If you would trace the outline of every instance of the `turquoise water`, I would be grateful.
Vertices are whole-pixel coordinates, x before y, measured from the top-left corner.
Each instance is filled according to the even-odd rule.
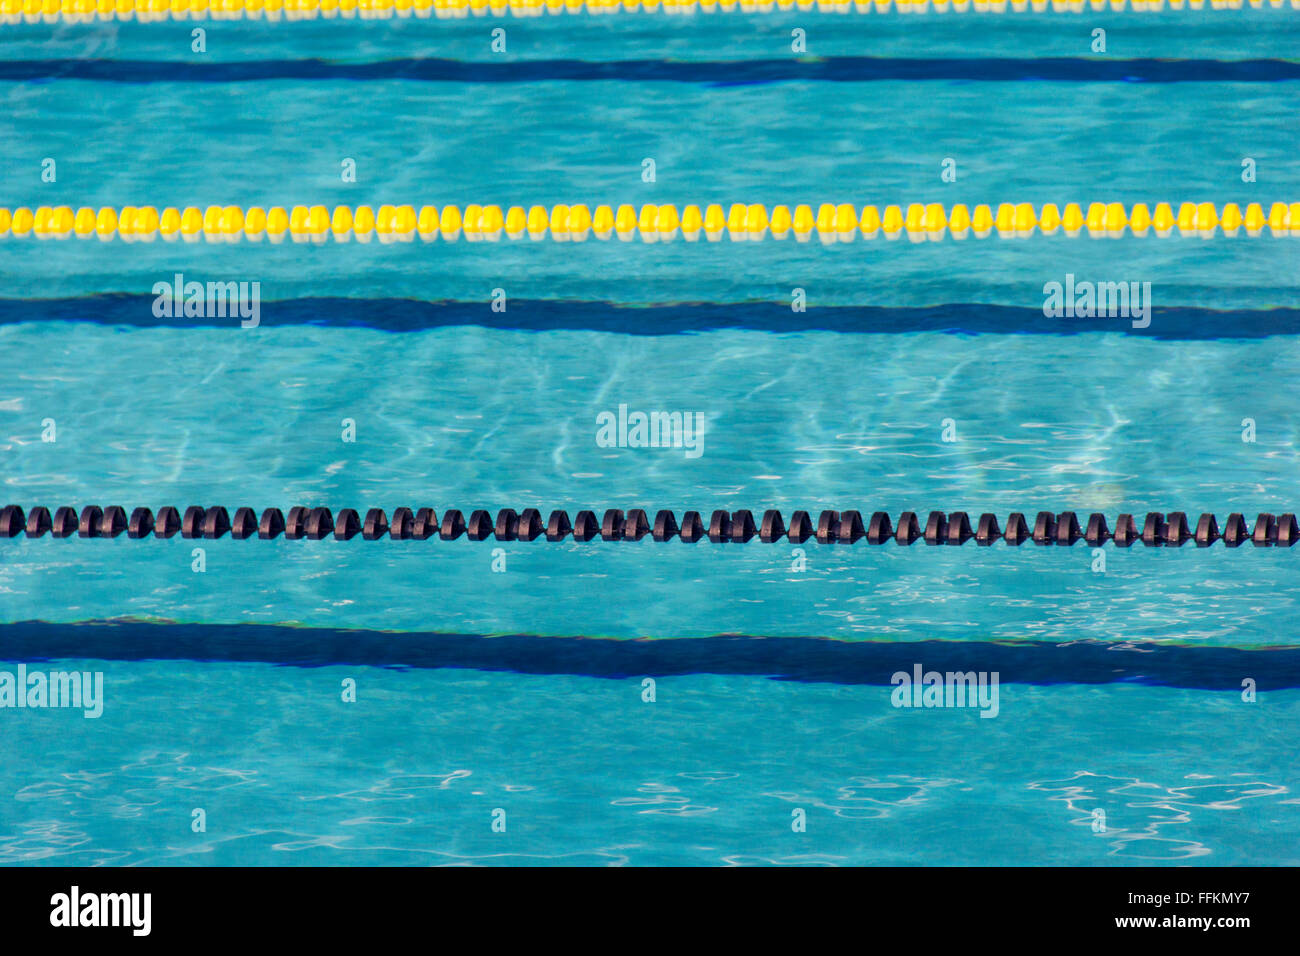
[[[1300,700],[1294,690],[1268,696],[1258,705],[1233,703],[1234,696],[1138,687],[1007,687],[998,719],[982,720],[965,710],[910,712],[889,706],[887,689],[702,676],[660,681],[657,703],[642,703],[640,682],[449,671],[416,672],[346,667],[314,669],[164,662],[112,667],[109,687],[118,712],[93,722],[63,711],[12,724],[9,746],[43,753],[42,766],[20,775],[5,771],[6,822],[0,857],[6,863],[227,865],[238,864],[768,864],[1019,865],[1296,864],[1296,772],[1288,754]],[[339,703],[339,683],[350,676],[360,683],[357,704]],[[207,810],[207,834],[189,830],[194,808]],[[794,808],[807,811],[807,832],[790,830]],[[490,830],[494,809],[506,809],[506,832]],[[1092,810],[1106,810],[1106,833],[1092,831]],[[1158,735],[1135,732],[1135,724],[1162,728]]]
[[[622,543],[367,542],[128,540],[0,541],[0,667],[103,672],[105,712],[0,709],[0,861],[11,864],[1297,864],[1297,607],[1292,550],[1106,548],[1104,571],[1090,548],[928,548]],[[1300,240],[1267,236],[863,242],[246,244],[0,241],[0,475],[7,504],[68,504],[486,508],[807,509],[1126,512],[1289,512],[1300,502],[1296,415]],[[733,203],[1286,202],[1300,199],[1295,81],[1141,83],[1064,81],[695,82],[315,80],[115,82],[58,78],[0,82],[1,205]],[[808,16],[506,20],[513,61],[683,61],[772,59],[806,19],[815,56],[901,58],[1087,58],[1090,28],[1107,27],[1113,57],[1232,60],[1293,57],[1300,19],[1293,11],[985,17]],[[422,23],[210,24],[207,60],[189,53],[187,25],[0,28],[0,73],[17,61],[358,62],[425,56],[486,63],[490,20]],[[174,274],[260,283],[262,325],[153,319],[150,289]],[[1152,282],[1153,321],[1043,319],[1043,284],[1065,277]],[[999,712],[893,707],[890,675],[912,667],[1001,672]],[[704,454],[598,447],[595,416],[619,406],[703,414]],[[794,288],[806,290],[809,312],[783,314]],[[341,159],[357,160],[358,183],[339,181]],[[943,158],[957,158],[958,182],[939,180]],[[42,158],[57,159],[58,181],[40,182]],[[642,158],[656,158],[657,182],[641,182]],[[1241,181],[1241,158],[1257,160],[1257,182]]]

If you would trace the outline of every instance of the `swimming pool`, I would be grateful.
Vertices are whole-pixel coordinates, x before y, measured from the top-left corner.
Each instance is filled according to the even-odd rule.
[[[0,540],[0,668],[103,673],[102,716],[55,708],[0,709],[0,861],[10,864],[1272,864],[1300,863],[1294,743],[1300,700],[1291,548],[1101,548],[977,547],[611,542],[55,539]],[[0,239],[0,443],[7,504],[394,507],[698,509],[1022,512],[1289,512],[1300,500],[1292,397],[1300,374],[1296,235],[1133,235],[1114,238],[1071,237],[719,241],[293,242]],[[935,16],[792,13],[277,23],[205,21],[207,52],[154,23],[0,25],[0,143],[8,206],[520,205],[878,204],[1124,203],[1290,203],[1300,198],[1292,58],[1300,25],[1293,9]],[[620,407],[702,415],[703,449],[601,447],[597,418]],[[260,322],[155,314],[155,283],[258,282]],[[1149,282],[1150,321],[1044,315],[1046,284]],[[914,669],[999,675],[996,717],[985,707],[899,707],[893,675]],[[1141,83],[1097,76],[1092,28],[1107,29],[1110,59],[1174,63]],[[764,78],[790,63],[793,28],[807,30],[808,52],[851,78]],[[1233,79],[1197,80],[1212,62],[1247,61]],[[459,80],[425,73],[429,57],[457,64]],[[735,65],[728,79],[700,79],[700,63]],[[1000,80],[953,78],[984,63]],[[494,26],[507,29],[507,53],[490,52]]]

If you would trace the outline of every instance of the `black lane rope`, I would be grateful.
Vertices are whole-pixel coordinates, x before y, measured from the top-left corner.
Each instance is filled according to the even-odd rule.
[[[1124,549],[1139,541],[1148,547],[1195,545],[1205,548],[1220,540],[1231,549],[1250,541],[1256,547],[1292,547],[1300,538],[1295,514],[1260,513],[1251,527],[1241,513],[1230,514],[1221,530],[1214,514],[1200,514],[1193,531],[1184,512],[1147,513],[1140,525],[1132,514],[1120,514],[1112,531],[1103,513],[1091,513],[1082,525],[1075,512],[1038,512],[1031,524],[1022,513],[1011,513],[1003,529],[994,513],[982,513],[973,523],[966,512],[929,512],[923,523],[915,512],[902,512],[895,524],[887,512],[874,512],[864,521],[861,511],[822,511],[815,522],[807,511],[793,511],[787,524],[779,510],[766,510],[756,524],[753,511],[714,510],[706,522],[699,511],[685,511],[679,524],[673,511],[658,510],[652,522],[646,509],[607,509],[599,519],[594,511],[580,510],[571,522],[568,512],[555,509],[544,523],[539,509],[489,511],[473,510],[467,519],[460,510],[446,509],[440,522],[433,508],[396,508],[391,517],[382,509],[332,511],[324,507],[267,508],[259,515],[250,507],[237,507],[232,517],[225,507],[162,507],[156,514],[146,507],[135,508],[129,516],[121,506],[34,508],[28,513],[15,504],[0,509],[0,537],[113,538],[125,533],[130,538],[218,539],[228,534],[235,539],[350,539],[358,535],[365,539],[455,540],[463,536],[472,541],[561,541],[571,536],[576,541],[638,541],[647,536],[660,543],[672,540],[745,543],[757,537],[762,542],[854,544],[865,538],[869,544],[962,545],[971,540],[984,547],[996,543],[1070,546],[1081,540],[1093,548],[1109,542]]]

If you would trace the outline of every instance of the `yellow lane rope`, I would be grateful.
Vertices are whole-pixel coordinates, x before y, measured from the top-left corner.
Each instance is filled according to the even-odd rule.
[[[1117,237],[1129,232],[1135,235],[1300,235],[1300,202],[1249,203],[1243,211],[1238,204],[1190,203],[1125,204],[1095,202],[1035,206],[1029,203],[946,207],[940,203],[878,206],[824,203],[820,207],[748,204],[685,206],[680,213],[675,205],[596,205],[514,206],[504,210],[496,205],[392,206],[325,206],[261,207],[217,206],[156,209],[152,205],[74,209],[70,206],[0,209],[0,238],[166,240],[224,242],[249,241],[361,241],[450,240],[487,241],[550,238],[557,241],[616,240],[669,241],[785,239],[835,241],[875,238],[925,240],[1028,236],[1034,233]]]
[[[1118,11],[1129,9],[1140,11],[1264,8],[1300,8],[1300,0],[1033,0],[535,0],[0,0],[0,23],[125,20],[152,22],[168,20],[240,19],[294,20],[338,17],[369,19],[487,16],[527,17],[548,14],[599,14],[627,12],[682,14],[738,11],[751,14],[794,11],[908,13],[992,13]]]

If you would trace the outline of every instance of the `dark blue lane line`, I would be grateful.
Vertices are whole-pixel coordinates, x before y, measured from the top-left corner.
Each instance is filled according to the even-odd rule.
[[[305,59],[218,62],[87,59],[16,60],[0,62],[0,81],[32,81],[73,79],[128,83],[214,83],[280,80],[406,80],[427,82],[516,83],[567,81],[685,82],[725,86],[794,81],[856,82],[886,80],[1122,82],[1274,82],[1300,79],[1300,61],[1269,59],[1227,61],[1191,59],[978,58],[903,58],[835,57],[831,58],[704,61],[630,60],[600,62],[568,59],[496,61],[466,61],[432,58],[405,58],[358,63]]]
[[[235,625],[148,623],[134,621],[63,624],[30,621],[0,625],[0,661],[33,662],[70,658],[90,658],[109,661],[171,660],[263,663],[301,667],[356,665],[430,669],[454,668],[538,675],[569,675],[614,679],[705,674],[768,677],[781,680],[852,685],[890,685],[892,675],[920,663],[925,671],[998,672],[1000,682],[1045,685],[1134,683],[1155,686],[1240,692],[1243,679],[1252,678],[1260,691],[1300,687],[1300,647],[1247,650],[1186,645],[1118,645],[1090,640],[1069,643],[928,641],[910,643],[728,635],[660,640],[622,640],[518,634],[501,636],[449,633],[412,633],[252,624]]]
[[[745,329],[778,333],[821,331],[893,334],[915,332],[1075,335],[1092,332],[1114,332],[1166,340],[1249,339],[1300,334],[1300,308],[1221,311],[1197,308],[1152,308],[1149,327],[1135,330],[1128,318],[1046,318],[1041,309],[966,303],[910,308],[854,306],[817,306],[796,314],[787,304],[766,302],[730,304],[694,303],[653,306],[623,306],[607,302],[511,299],[508,312],[493,312],[487,302],[429,302],[406,299],[304,298],[261,302],[261,328],[304,325],[367,328],[395,332],[466,326],[525,331],[579,330],[641,335],[685,334],[716,329]],[[46,299],[0,299],[0,324],[45,321],[64,321],[147,328],[168,327],[238,328],[239,318],[161,318],[154,316],[152,295],[105,294],[78,298]]]

